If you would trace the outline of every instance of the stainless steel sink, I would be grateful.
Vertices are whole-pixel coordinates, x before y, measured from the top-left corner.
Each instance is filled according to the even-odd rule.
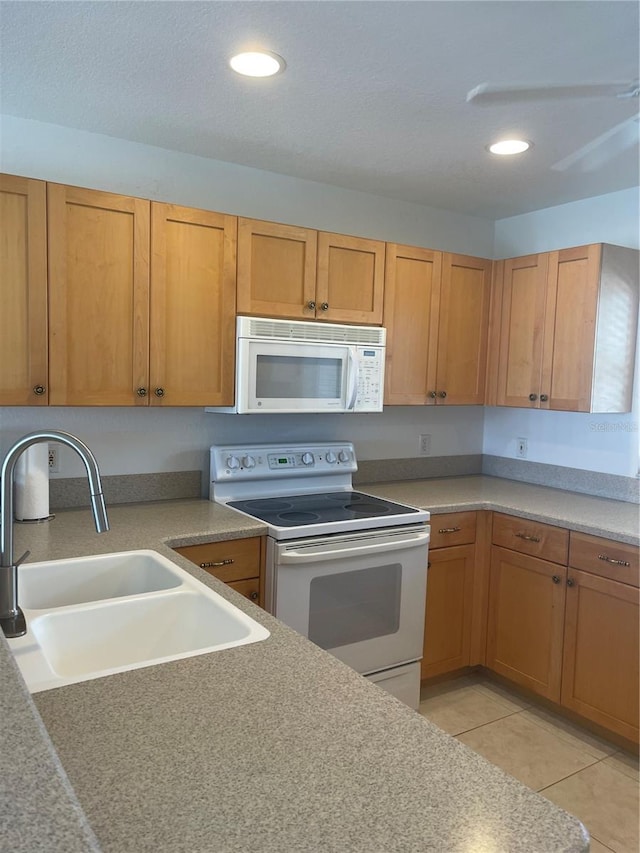
[[[121,553],[29,564],[20,567],[21,596],[28,629],[27,635],[8,641],[31,693],[72,683],[260,641],[269,637],[269,631],[225,599],[165,557],[152,551],[130,551]]]

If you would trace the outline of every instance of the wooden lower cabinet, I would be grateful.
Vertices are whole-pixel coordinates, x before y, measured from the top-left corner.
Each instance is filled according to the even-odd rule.
[[[264,599],[263,593],[264,561],[266,552],[264,537],[252,537],[240,539],[225,540],[197,545],[177,547],[174,550],[255,603],[263,607]]]
[[[538,523],[494,514],[487,628],[486,667],[629,741],[637,743],[639,739],[640,603],[638,549],[632,546],[559,528],[549,528],[547,538],[531,527]],[[506,532],[525,533],[526,538],[512,546],[524,549],[539,547],[557,556],[555,562],[495,544],[504,541]],[[568,554],[556,547],[563,534],[568,537]]]
[[[487,666],[507,678],[551,700],[558,701],[560,697],[564,611],[566,588],[566,567],[496,546],[492,546],[487,637]]]
[[[421,678],[425,679],[461,669],[471,664],[474,589],[476,570],[476,545],[477,513],[473,511],[435,515],[431,519],[431,535],[429,556]]]
[[[471,613],[473,593],[475,545],[471,544],[443,548],[431,551],[429,557],[423,654],[420,677],[425,678],[464,668],[470,664]]]

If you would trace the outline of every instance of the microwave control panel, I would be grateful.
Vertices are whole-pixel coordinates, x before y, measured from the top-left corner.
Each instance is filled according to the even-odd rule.
[[[382,411],[383,407],[384,373],[384,352],[383,348],[359,346],[357,350],[358,375],[357,388],[357,395],[354,410]]]

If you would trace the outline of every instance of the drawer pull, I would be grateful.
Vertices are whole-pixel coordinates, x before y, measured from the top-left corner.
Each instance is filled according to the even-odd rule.
[[[524,540],[536,543],[538,543],[541,541],[539,537],[519,532],[514,534],[515,536]]]
[[[220,561],[210,562],[204,562],[200,563],[200,567],[204,569],[208,568],[217,567],[227,566],[234,563],[234,559],[230,558],[227,558]]]
[[[615,559],[603,554],[598,555],[598,559],[609,563],[614,565],[626,567],[630,567],[630,563],[628,561]]]
[[[441,528],[437,531],[441,534],[446,534],[458,532],[462,529],[459,527],[451,527],[449,528]]]

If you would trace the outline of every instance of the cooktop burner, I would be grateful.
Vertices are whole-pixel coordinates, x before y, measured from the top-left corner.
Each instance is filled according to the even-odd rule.
[[[358,492],[346,491],[285,496],[261,499],[230,501],[227,505],[268,523],[278,527],[289,527],[338,521],[348,521],[353,519],[376,518],[419,513],[417,509]]]

